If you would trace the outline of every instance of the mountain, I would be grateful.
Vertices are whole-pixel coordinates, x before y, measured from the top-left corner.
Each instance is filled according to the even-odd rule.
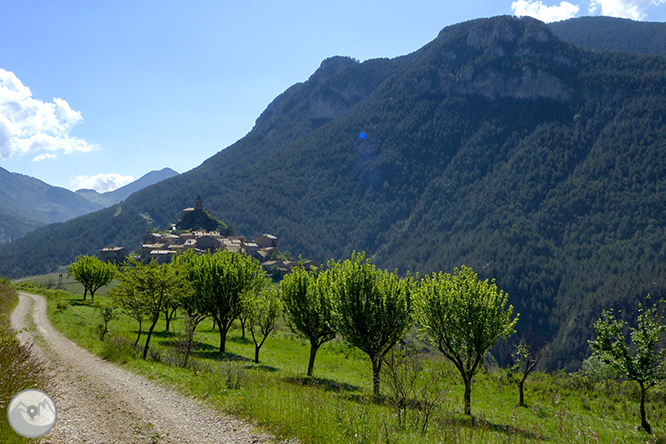
[[[655,55],[666,55],[666,23],[654,22],[640,22],[627,19],[598,16],[596,17],[581,17],[548,24],[553,32],[563,39],[589,49],[611,51],[623,51],[633,53]]]
[[[280,248],[320,261],[348,257],[353,250],[366,251],[380,267],[422,273],[451,270],[465,263],[485,278],[495,278],[521,316],[516,337],[552,345],[548,368],[576,368],[589,353],[586,340],[592,337],[592,325],[604,308],[622,308],[627,316],[648,291],[656,298],[666,296],[666,115],[666,57],[588,50],[561,39],[546,25],[531,18],[499,17],[472,21],[445,28],[433,42],[405,57],[360,62],[339,56],[329,59],[305,82],[292,86],[269,105],[248,135],[193,170],[135,193],[119,204],[62,224],[41,228],[0,250],[0,274],[14,277],[52,270],[73,260],[77,254],[95,254],[102,246],[138,247],[146,228],[162,228],[175,221],[198,194],[211,214],[248,237],[269,232],[279,236]]]
[[[38,227],[55,222],[62,222],[101,209],[100,205],[89,201],[66,189],[52,186],[32,177],[10,172],[0,167],[0,244],[11,242],[19,238]]]
[[[76,191],[76,193],[90,201],[98,204],[103,207],[107,207],[122,201],[135,192],[161,181],[180,174],[168,167],[158,171],[152,171],[133,182],[115,190],[103,193],[99,193],[91,189],[81,189]]]

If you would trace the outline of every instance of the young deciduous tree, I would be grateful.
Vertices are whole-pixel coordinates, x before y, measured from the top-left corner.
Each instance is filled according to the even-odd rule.
[[[255,346],[255,363],[259,363],[259,353],[269,334],[274,329],[276,320],[282,311],[283,306],[279,296],[277,290],[272,288],[263,288],[258,291],[252,291],[245,294],[243,298],[243,308],[247,315],[247,324]]]
[[[666,326],[662,321],[656,304],[651,308],[646,309],[639,303],[638,309],[637,328],[630,327],[626,321],[616,318],[613,311],[603,311],[601,319],[596,321],[594,327],[598,339],[588,341],[594,355],[611,366],[629,380],[638,382],[640,389],[640,411],[642,428],[652,434],[651,427],[646,418],[645,401],[647,390],[666,378],[666,348],[659,349]],[[631,345],[627,342],[630,337]]]
[[[84,286],[84,293],[83,300],[85,300],[88,293],[89,292],[93,301],[95,292],[101,287],[109,284],[115,277],[117,273],[117,269],[115,265],[110,263],[106,263],[92,256],[78,256],[75,262],[69,265],[67,269],[69,273],[80,283]]]
[[[460,270],[456,268],[453,275],[441,273],[425,277],[421,282],[417,308],[417,322],[422,328],[422,340],[435,346],[453,363],[460,373],[464,383],[464,413],[471,416],[471,393],[472,379],[487,352],[499,338],[505,338],[514,333],[518,315],[512,319],[513,307],[507,306],[508,296],[492,282],[478,280],[477,274],[469,267],[462,266]]]
[[[373,371],[373,395],[380,396],[381,365],[385,354],[403,337],[413,324],[412,311],[412,295],[415,281],[410,277],[399,279],[395,273],[379,270],[366,259],[364,254],[354,252],[351,259],[336,263],[330,262],[329,267],[333,278],[335,318],[336,329],[348,343],[365,352],[371,359]]]
[[[135,346],[138,344],[142,331],[142,324],[148,315],[146,305],[143,299],[143,295],[137,291],[134,287],[122,284],[112,289],[109,294],[113,299],[117,307],[125,314],[138,322],[138,334],[134,344]],[[121,283],[123,280],[122,275],[120,275]]]
[[[211,255],[201,255],[190,264],[196,269],[189,274],[194,291],[199,292],[206,304],[205,311],[211,314],[219,328],[220,338],[219,352],[225,352],[227,333],[232,323],[239,315],[243,309],[241,298],[244,293],[251,291],[259,285],[263,285],[264,273],[258,261],[246,255],[225,250]]]
[[[108,325],[110,321],[118,319],[119,312],[118,309],[119,307],[116,305],[114,300],[109,300],[102,302],[95,302],[94,306],[98,311],[103,323],[100,327],[100,340],[104,341],[105,336],[108,331]]]
[[[332,289],[329,274],[325,272],[313,271],[308,272],[300,266],[293,269],[280,283],[280,294],[284,304],[287,323],[291,330],[295,333],[302,335],[310,341],[310,354],[307,372],[307,376],[313,376],[315,358],[318,350],[322,344],[335,338],[336,333],[333,323],[332,298],[331,293]]]
[[[529,375],[539,362],[542,356],[543,356],[549,352],[549,348],[546,346],[533,353],[530,345],[522,341],[516,346],[516,350],[514,356],[517,361],[513,368],[513,371],[520,371],[521,375],[518,381],[519,395],[519,406],[525,406],[524,397],[524,384]]]
[[[201,284],[203,277],[197,274],[202,270],[196,263],[200,256],[191,251],[189,251],[177,256],[173,259],[178,272],[183,277],[186,287],[177,299],[177,304],[185,314],[184,320],[186,333],[185,355],[183,361],[182,368],[186,367],[189,357],[192,352],[195,332],[198,324],[211,315],[209,309],[209,304],[206,299],[207,293],[202,291]]]
[[[176,272],[176,265],[168,263],[159,265],[154,262],[145,265],[135,261],[130,261],[123,268],[121,276],[120,293],[127,293],[133,290],[144,306],[151,323],[143,351],[143,359],[147,356],[150,340],[155,327],[163,310],[180,294],[185,286],[182,275]]]

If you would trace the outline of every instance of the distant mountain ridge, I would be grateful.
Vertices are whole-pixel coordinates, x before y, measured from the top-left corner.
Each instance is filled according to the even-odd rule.
[[[587,50],[559,38],[549,26],[531,18],[497,17],[467,22],[445,28],[434,41],[405,57],[358,62],[345,57],[328,58],[308,80],[291,87],[269,105],[248,135],[193,170],[135,193],[119,204],[65,223],[39,229],[13,244],[0,248],[0,275],[19,276],[52,270],[73,260],[79,254],[96,254],[100,247],[114,245],[137,248],[147,228],[165,228],[199,194],[213,214],[247,236],[270,232],[278,236],[283,247],[323,263],[350,255],[353,250],[366,251],[380,267],[415,272],[451,271],[462,264],[473,267],[483,278],[495,278],[521,316],[517,336],[552,345],[549,368],[576,368],[586,356],[593,322],[605,307],[623,308],[629,316],[637,300],[649,292],[656,298],[666,296],[666,127],[666,61],[664,57]]]
[[[179,173],[168,167],[160,170],[151,171],[140,178],[124,186],[112,191],[102,193],[89,189],[84,189],[76,190],[77,194],[99,205],[104,208],[123,201],[133,193],[163,180],[179,175]]]
[[[50,223],[61,222],[102,209],[100,205],[89,201],[64,188],[54,187],[34,178],[16,173],[12,173],[0,167],[0,244],[7,243],[17,239],[36,228]]]
[[[92,190],[80,190],[76,193],[66,189],[52,186],[40,180],[0,168],[0,245],[12,242],[40,227],[53,223],[60,223],[107,207],[125,199],[134,192],[165,179],[179,174],[173,170],[166,168],[148,173],[132,183],[111,192],[100,194]]]

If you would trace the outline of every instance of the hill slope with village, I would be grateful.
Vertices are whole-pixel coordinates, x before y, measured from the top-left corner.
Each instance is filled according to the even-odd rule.
[[[350,255],[353,250],[366,251],[379,266],[406,272],[451,271],[462,264],[473,267],[482,277],[495,278],[521,316],[517,335],[553,345],[550,367],[575,368],[586,355],[592,324],[603,308],[629,306],[649,292],[656,298],[666,294],[666,206],[666,150],[666,61],[664,57],[590,51],[561,40],[547,25],[529,18],[498,17],[467,22],[444,29],[434,41],[406,57],[359,62],[339,56],[325,61],[308,81],[293,86],[271,103],[249,135],[191,171],[136,193],[120,204],[61,225],[41,229],[0,250],[0,275],[18,276],[51,270],[72,261],[77,254],[94,254],[102,247],[123,245],[131,249],[139,248],[147,231],[166,229],[199,194],[211,212],[250,238],[269,232],[278,236],[282,247],[321,262]]]

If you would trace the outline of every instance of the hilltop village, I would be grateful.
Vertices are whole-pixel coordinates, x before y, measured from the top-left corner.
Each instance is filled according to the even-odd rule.
[[[282,277],[299,264],[299,260],[285,260],[284,255],[279,251],[276,236],[266,233],[256,237],[251,241],[247,241],[245,236],[228,234],[232,231],[211,215],[203,206],[201,197],[197,196],[194,206],[182,210],[181,220],[171,226],[171,230],[160,232],[149,232],[145,234],[137,259],[144,262],[168,263],[179,252],[191,250],[201,254],[210,254],[218,250],[234,252],[246,254],[258,260],[266,272],[271,274],[275,277]],[[130,254],[126,247],[103,247],[99,253],[102,261],[122,263]],[[307,270],[320,265],[313,260],[301,260]]]

